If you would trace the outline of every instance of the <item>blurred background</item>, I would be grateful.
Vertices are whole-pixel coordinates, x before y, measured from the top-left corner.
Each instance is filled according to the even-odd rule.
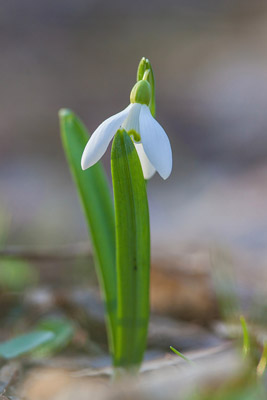
[[[0,221],[4,231],[6,245],[28,245],[55,246],[87,241],[87,230],[60,142],[58,109],[68,107],[75,111],[82,119],[91,133],[106,118],[128,105],[130,91],[134,83],[139,60],[144,56],[151,60],[156,79],[157,118],[169,135],[173,150],[174,168],[171,176],[165,183],[157,175],[149,182],[148,191],[151,210],[152,254],[155,259],[171,258],[176,262],[181,253],[191,255],[193,266],[209,263],[205,251],[215,246],[234,253],[243,269],[257,277],[259,284],[266,276],[267,210],[266,206],[267,188],[267,55],[266,51],[267,19],[267,6],[264,0],[185,1],[181,0],[147,1],[68,0],[60,1],[14,0],[2,3],[0,16],[1,38],[1,54],[0,73],[1,77],[0,160]],[[106,169],[110,176],[110,151],[103,158]]]
[[[264,250],[267,239],[266,182],[267,75],[266,34],[267,5],[264,1],[225,0],[221,1],[197,0],[135,1],[68,0],[62,1],[13,0],[2,4],[0,17],[1,37],[1,73],[0,166],[1,192],[0,202],[3,214],[12,218],[7,243],[34,244],[60,244],[88,239],[85,226],[61,146],[57,113],[61,107],[71,108],[81,117],[91,132],[107,117],[122,109],[129,102],[129,93],[135,81],[136,68],[141,57],[147,56],[153,65],[156,81],[157,118],[166,130],[171,140],[174,157],[174,171],[166,183],[156,176],[149,184],[153,241],[173,246],[191,242],[221,241],[248,249]],[[109,174],[110,151],[105,157],[106,168]]]
[[[1,261],[0,296],[8,290],[16,291],[38,283],[46,290],[26,291],[23,307],[41,306],[41,313],[58,312],[77,318],[81,305],[86,305],[90,323],[83,325],[84,315],[79,320],[85,332],[93,321],[97,326],[99,314],[104,333],[103,308],[98,315],[99,300],[87,290],[81,295],[81,284],[96,283],[95,278],[89,274],[87,257],[81,262],[74,257],[81,251],[86,256],[88,237],[85,223],[60,142],[58,111],[62,108],[70,108],[79,115],[91,133],[106,118],[121,110],[128,104],[130,91],[135,82],[138,63],[144,55],[151,61],[156,79],[157,119],[169,135],[173,152],[173,172],[166,182],[156,175],[148,184],[151,219],[152,247],[152,310],[159,314],[211,326],[211,320],[218,317],[218,303],[223,302],[225,312],[236,310],[236,300],[240,303],[237,314],[249,309],[256,320],[266,321],[267,237],[267,51],[267,3],[263,0],[152,0],[143,1],[71,0],[58,1],[10,0],[1,4],[0,23],[1,60],[0,65],[1,86],[0,95],[0,239],[5,248],[60,249],[67,256],[43,261],[34,256],[25,257],[33,264],[16,264]],[[171,343],[181,350],[218,344],[218,330],[214,329],[212,334],[190,325],[177,328],[172,321],[153,323],[157,334],[149,339],[152,348],[159,344],[166,350]],[[18,304],[8,297],[8,307],[2,307],[7,316],[7,331],[19,314]],[[48,289],[53,285],[64,288],[64,283],[79,287],[78,292],[61,292],[56,300]],[[110,151],[106,151],[103,161],[110,178]],[[99,339],[99,330],[91,328],[90,337]],[[20,328],[25,330],[29,323],[20,318]],[[170,328],[166,333],[159,330],[164,324]],[[1,329],[0,336],[6,338],[5,332]]]
[[[157,118],[169,135],[173,150],[174,168],[171,176],[165,183],[157,175],[149,182],[148,191],[151,210],[152,244],[152,257],[171,257],[175,260],[182,253],[194,255],[192,263],[208,264],[202,253],[212,246],[226,249],[241,258],[240,265],[259,276],[260,283],[266,270],[267,216],[266,200],[267,194],[267,55],[266,51],[267,19],[267,6],[264,0],[185,1],[181,0],[147,1],[68,0],[60,1],[14,0],[2,3],[0,16],[1,38],[1,54],[0,73],[1,77],[0,160],[0,219],[5,230],[5,244],[10,245],[62,245],[87,241],[87,230],[62,149],[59,135],[58,110],[63,107],[71,108],[80,116],[91,132],[106,118],[128,105],[130,91],[135,81],[137,65],[142,56],[149,58],[153,66],[156,79]],[[104,157],[105,168],[110,176],[110,151]]]

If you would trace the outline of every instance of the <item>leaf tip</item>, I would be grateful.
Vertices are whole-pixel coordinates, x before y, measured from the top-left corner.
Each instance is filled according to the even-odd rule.
[[[65,108],[61,108],[63,109],[60,109],[58,114],[60,119],[65,119],[71,117],[75,116],[74,115],[73,112],[69,109]]]

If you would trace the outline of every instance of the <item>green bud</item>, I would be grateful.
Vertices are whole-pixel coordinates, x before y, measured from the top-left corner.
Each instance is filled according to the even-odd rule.
[[[138,66],[137,73],[137,81],[142,80],[144,75],[145,71],[150,68],[150,65],[149,60],[144,57],[143,57],[140,62]]]
[[[130,102],[133,103],[145,104],[149,107],[151,96],[151,87],[148,81],[146,80],[139,80],[134,86],[131,92],[130,97]]]
[[[150,83],[151,89],[151,95],[149,107],[150,107],[151,114],[155,117],[156,108],[155,101],[155,85],[154,76],[151,64],[149,60],[147,58],[143,57],[140,62],[137,71],[137,81],[145,79]],[[145,74],[148,69],[150,71],[149,75],[145,78]]]
[[[143,80],[145,80],[149,82],[150,83],[149,79],[151,72],[151,70],[149,69],[147,69],[144,74],[143,76]]]

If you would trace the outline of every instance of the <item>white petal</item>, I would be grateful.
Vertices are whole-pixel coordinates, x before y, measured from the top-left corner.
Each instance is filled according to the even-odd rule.
[[[140,132],[139,127],[139,120],[140,112],[142,105],[138,103],[133,103],[132,106],[131,110],[129,112],[127,117],[123,123],[122,126],[126,131],[127,132],[131,132],[129,131],[133,130],[137,133],[139,133]]]
[[[139,118],[141,140],[143,144],[144,150],[149,160],[155,169],[156,169],[163,179],[167,179],[171,172],[172,168],[172,153],[170,143],[167,135],[164,130],[161,126],[153,117],[148,106],[142,105],[140,113],[140,120]]]
[[[122,124],[128,113],[132,107],[132,103],[122,111],[112,116],[103,122],[94,132],[91,136],[84,150],[81,161],[81,166],[83,170],[87,169],[96,163],[102,157],[106,150],[111,140],[115,134]]]
[[[152,164],[151,164],[144,151],[144,149],[142,143],[134,143],[134,144],[140,160],[143,172],[144,177],[145,179],[149,179],[153,176],[156,171]]]

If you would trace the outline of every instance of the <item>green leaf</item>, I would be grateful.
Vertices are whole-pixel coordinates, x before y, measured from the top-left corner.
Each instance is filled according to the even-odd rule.
[[[34,331],[36,332],[31,332],[17,337],[4,342],[0,343],[0,356],[4,358],[9,359],[14,358],[33,350],[42,344],[43,344],[50,340],[54,337],[54,333],[47,331]]]
[[[109,343],[112,351],[114,343],[115,325],[116,295],[116,275],[115,252],[115,234],[114,209],[111,195],[106,176],[100,162],[83,172],[81,168],[81,159],[83,151],[89,138],[86,128],[73,112],[63,108],[59,113],[60,119],[62,141],[65,152],[80,198],[91,236],[99,281],[106,305],[107,314]]]
[[[150,72],[148,76],[148,81],[151,87],[151,100],[149,105],[152,116],[155,117],[156,112],[155,97],[155,81],[152,67],[150,62],[147,58],[143,57],[140,62],[137,71],[137,82],[143,79],[146,71],[149,70]]]
[[[132,141],[125,131],[121,129],[115,136],[112,147],[111,158],[112,176],[114,193],[116,236],[117,286],[117,321],[116,344],[115,365],[129,367],[141,364],[146,345],[147,331],[149,316],[149,284],[150,262],[150,242],[149,213],[145,182],[139,158]]]
[[[35,354],[42,355],[48,355],[56,352],[60,350],[65,347],[69,343],[72,338],[74,334],[74,325],[70,320],[64,319],[47,318],[39,322],[38,326],[36,327],[42,331],[48,331],[53,333],[53,336],[50,341],[47,342],[38,348],[35,352]]]

